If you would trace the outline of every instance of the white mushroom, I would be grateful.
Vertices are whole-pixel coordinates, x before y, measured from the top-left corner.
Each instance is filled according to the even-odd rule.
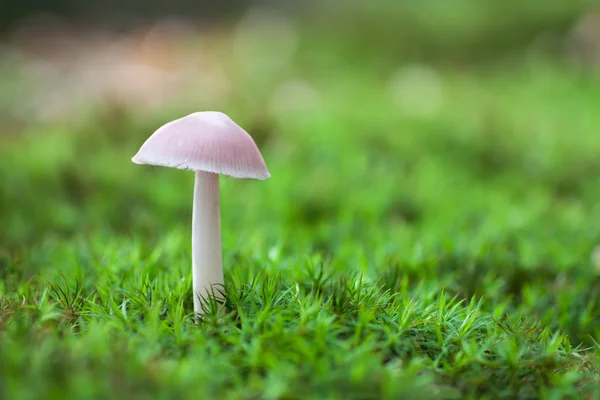
[[[269,178],[270,174],[259,150],[250,135],[222,112],[197,112],[163,125],[144,143],[139,151],[131,160],[135,163],[169,167],[195,171],[195,179],[192,224],[192,257],[194,308],[196,314],[202,314],[202,304],[209,296],[213,296],[218,300],[224,300],[221,237],[220,227],[219,174],[240,178],[257,179],[263,180]]]

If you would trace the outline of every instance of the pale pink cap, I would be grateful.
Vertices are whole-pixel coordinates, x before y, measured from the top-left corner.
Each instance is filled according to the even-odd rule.
[[[187,170],[211,172],[239,178],[260,179],[268,179],[270,175],[262,156],[251,136],[224,113],[211,111],[194,113],[166,124],[161,127],[147,139],[138,152],[131,160],[135,163],[170,167]]]

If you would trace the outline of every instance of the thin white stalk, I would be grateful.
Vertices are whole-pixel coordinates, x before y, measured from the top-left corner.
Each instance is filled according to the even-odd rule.
[[[222,265],[222,253],[220,219],[219,174],[197,171],[195,177],[192,223],[192,262],[193,276],[194,310],[196,315],[202,314],[201,303],[210,296],[223,300],[222,296],[224,280]]]

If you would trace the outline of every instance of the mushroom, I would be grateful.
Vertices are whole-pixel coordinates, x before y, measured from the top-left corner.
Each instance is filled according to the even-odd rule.
[[[169,167],[195,171],[192,223],[192,258],[194,309],[196,315],[202,314],[202,302],[211,296],[220,301],[224,300],[221,238],[220,219],[219,174],[233,177],[263,180],[269,178],[270,174],[262,156],[251,136],[224,113],[211,111],[194,113],[163,125],[150,136],[131,160],[135,163]]]

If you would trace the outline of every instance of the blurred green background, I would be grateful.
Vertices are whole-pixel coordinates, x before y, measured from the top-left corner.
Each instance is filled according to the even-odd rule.
[[[188,199],[178,191],[159,189],[189,183],[189,177],[172,171],[138,169],[128,161],[146,137],[160,124],[195,110],[216,109],[227,112],[255,137],[278,178],[261,186],[237,181],[228,184],[262,192],[260,198],[278,197],[254,212],[304,220],[301,201],[320,218],[335,220],[343,211],[368,222],[386,215],[401,202],[422,220],[468,219],[463,209],[451,206],[452,200],[476,213],[479,205],[501,211],[492,203],[529,191],[510,207],[539,198],[541,210],[551,212],[557,201],[566,208],[593,201],[596,152],[597,59],[600,55],[598,16],[585,2],[487,2],[463,0],[451,6],[443,1],[431,0],[397,5],[380,2],[321,2],[301,7],[242,4],[212,8],[221,19],[194,17],[205,9],[175,2],[164,18],[130,18],[118,29],[112,27],[122,11],[109,3],[91,27],[83,23],[94,8],[66,3],[51,13],[16,9],[2,44],[0,105],[2,160],[1,212],[3,242],[8,244],[36,242],[48,235],[74,235],[106,228],[127,234],[171,225],[189,212]],[[170,16],[184,11],[193,15],[186,19]],[[142,179],[147,172],[166,182]]]
[[[596,342],[600,333],[600,251],[600,179],[600,11],[589,1],[527,1],[425,0],[420,2],[348,1],[213,4],[178,2],[147,7],[145,2],[118,3],[56,2],[51,7],[32,1],[0,5],[0,225],[0,359],[4,368],[4,387],[36,399],[36,389],[28,386],[25,376],[60,393],[89,393],[79,387],[52,383],[48,370],[60,376],[85,364],[84,355],[121,374],[125,382],[148,382],[192,391],[194,371],[160,370],[175,380],[159,381],[142,364],[185,359],[184,343],[166,344],[157,338],[151,356],[129,347],[141,328],[122,325],[111,338],[140,363],[133,372],[117,363],[118,354],[92,349],[94,343],[110,343],[101,334],[116,311],[98,295],[104,291],[121,306],[134,291],[149,288],[191,313],[188,269],[193,175],[178,170],[136,166],[129,160],[146,138],[165,122],[199,110],[223,110],[255,137],[273,177],[265,182],[222,179],[222,219],[226,280],[243,283],[266,274],[282,274],[282,289],[311,287],[305,260],[327,260],[330,275],[340,277],[360,273],[368,283],[425,304],[447,296],[480,301],[479,316],[490,323],[506,314],[537,323],[531,332],[561,332],[574,347],[586,348],[585,371],[597,371]],[[491,390],[487,378],[470,370],[440,370],[436,350],[408,354],[435,361],[425,376],[480,399]],[[322,388],[305,376],[281,373],[280,379],[289,383],[288,397],[266,396],[260,372],[244,395],[244,382],[207,381],[206,393],[228,384],[230,398],[296,398],[293,394]],[[531,370],[547,368],[553,378],[518,381],[496,377],[499,391],[523,384],[563,387],[555,396],[580,394],[555,360]],[[344,399],[373,377],[364,371],[342,382],[354,382],[339,388]],[[73,354],[56,369],[34,349]],[[224,349],[217,361],[242,374],[245,367]],[[145,391],[134,385],[120,387],[122,395]],[[272,351],[284,360],[288,344]],[[360,398],[385,398],[377,389]],[[534,344],[540,337],[527,333],[525,343]],[[523,393],[522,398],[540,398],[542,392]],[[75,291],[62,296],[55,285]],[[385,365],[372,360],[371,372]],[[202,347],[222,345],[218,338]],[[472,336],[480,345],[486,334]],[[571,367],[580,361],[564,356]],[[345,371],[341,361],[330,368]],[[279,370],[275,361],[265,371]]]

